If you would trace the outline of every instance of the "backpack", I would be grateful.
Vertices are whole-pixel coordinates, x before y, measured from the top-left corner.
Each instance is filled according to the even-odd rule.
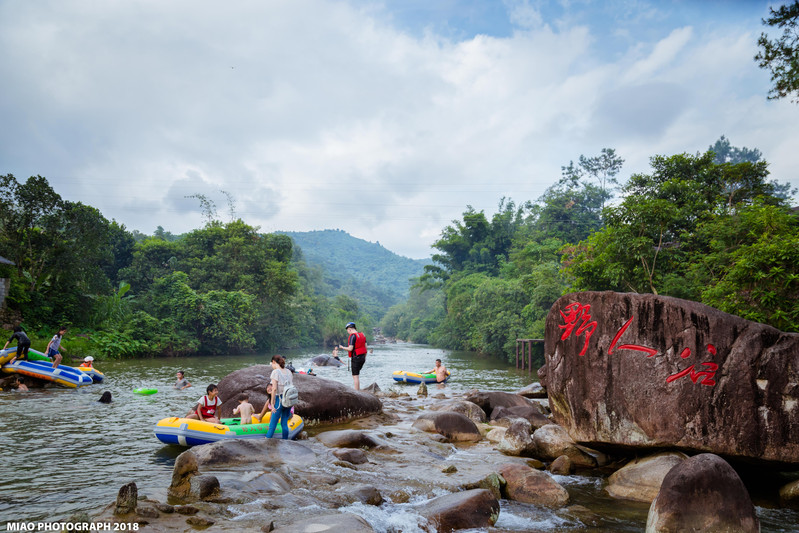
[[[298,403],[299,399],[298,389],[293,384],[289,384],[285,386],[283,394],[281,396],[281,406],[287,408],[295,406]]]

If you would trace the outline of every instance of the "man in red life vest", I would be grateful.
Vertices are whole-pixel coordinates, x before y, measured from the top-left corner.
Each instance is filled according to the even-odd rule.
[[[339,345],[338,348],[349,351],[349,357],[353,360],[351,365],[354,387],[355,390],[360,390],[359,374],[365,362],[368,349],[365,336],[362,332],[357,331],[355,323],[350,322],[345,326],[348,334],[348,346]]]

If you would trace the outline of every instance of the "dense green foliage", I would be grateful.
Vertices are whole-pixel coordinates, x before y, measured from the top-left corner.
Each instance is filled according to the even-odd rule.
[[[580,290],[612,290],[622,292],[648,292],[695,300],[752,320],[768,323],[787,331],[799,331],[799,217],[789,209],[790,187],[769,180],[767,166],[757,149],[735,148],[722,136],[705,154],[652,157],[650,174],[633,174],[621,188],[621,201],[607,205],[623,161],[607,148],[600,155],[563,167],[563,177],[535,202],[516,207],[512,201],[501,201],[497,212],[491,219],[469,207],[462,217],[443,230],[434,246],[438,251],[406,303],[392,308],[381,323],[385,330],[407,339],[428,341],[443,347],[477,351],[513,359],[518,338],[541,338],[551,305],[564,293]]]
[[[237,219],[225,224],[213,219],[212,204],[202,205],[209,219],[204,227],[176,237],[159,226],[152,237],[130,232],[114,221],[109,222],[95,208],[64,201],[40,175],[20,183],[11,175],[0,177],[0,254],[14,262],[14,267],[4,266],[2,275],[12,279],[8,308],[22,317],[24,327],[36,341],[47,338],[61,323],[71,327],[65,345],[74,356],[77,350],[108,357],[237,353],[345,342],[343,325],[353,319],[369,337],[374,323],[398,297],[381,303],[382,292],[365,290],[369,283],[355,281],[353,273],[341,269],[334,287],[324,281],[327,276],[321,268],[306,265],[301,252],[287,235],[265,234]],[[365,242],[347,236],[350,250]],[[402,283],[392,278],[390,285]]]
[[[23,317],[25,326],[39,349],[60,323],[72,326],[65,346],[106,357],[238,353],[344,342],[343,324],[353,319],[368,336],[379,322],[384,334],[417,342],[514,358],[517,338],[543,338],[545,321],[553,303],[564,293],[578,289],[647,292],[690,299],[788,331],[799,331],[799,218],[789,203],[795,190],[769,179],[768,166],[757,149],[735,148],[723,135],[706,153],[652,156],[650,172],[633,174],[621,185],[616,181],[623,162],[611,148],[563,167],[561,177],[536,201],[519,204],[503,198],[492,216],[467,206],[462,217],[443,229],[430,264],[398,257],[379,245],[357,240],[340,231],[264,235],[239,219],[224,223],[214,219],[215,208],[206,201],[202,208],[208,219],[204,227],[176,237],[159,226],[153,237],[131,232],[87,205],[64,201],[40,175],[20,184],[12,175],[0,176],[0,255],[14,261],[14,266],[0,265],[0,274],[11,279],[8,307]],[[405,279],[416,279],[405,301]]]
[[[768,26],[780,28],[782,32],[779,38],[770,39],[766,33],[761,34],[758,43],[760,49],[755,58],[761,68],[765,68],[771,71],[771,79],[773,86],[769,92],[768,99],[775,99],[784,98],[792,95],[793,101],[799,103],[799,0],[782,6],[776,9],[769,7],[770,17],[762,22]]]

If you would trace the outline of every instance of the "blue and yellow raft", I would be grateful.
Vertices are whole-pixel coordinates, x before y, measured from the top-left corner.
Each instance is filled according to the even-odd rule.
[[[166,444],[175,444],[183,446],[191,446],[200,445],[227,439],[254,439],[265,438],[268,430],[271,413],[267,412],[262,423],[240,425],[240,418],[233,418],[221,419],[221,424],[217,424],[193,419],[170,417],[161,420],[154,426],[154,434],[162,442]],[[289,420],[289,438],[294,439],[303,429],[304,423],[300,415],[293,415]],[[281,438],[282,432],[279,423],[274,434],[275,438]],[[252,418],[257,421],[257,415]]]

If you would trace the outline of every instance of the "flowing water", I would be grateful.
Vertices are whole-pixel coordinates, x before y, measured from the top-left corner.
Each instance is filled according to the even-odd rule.
[[[106,375],[105,382],[76,390],[59,388],[33,389],[28,393],[0,392],[0,446],[4,452],[0,456],[0,531],[9,521],[60,521],[81,510],[94,514],[114,499],[121,484],[135,480],[140,493],[165,501],[174,461],[183,448],[162,445],[153,435],[152,428],[160,418],[186,414],[210,383],[216,383],[232,371],[252,365],[267,363],[272,354],[122,361],[99,361],[96,366]],[[472,389],[515,391],[535,380],[531,374],[491,358],[481,358],[474,354],[439,350],[423,345],[393,344],[375,346],[361,374],[361,386],[376,382],[383,391],[395,386],[390,373],[396,370],[425,371],[433,367],[435,358],[441,358],[453,374],[446,388],[452,394]],[[605,518],[601,529],[586,528],[586,519],[538,507],[503,501],[497,529],[512,531],[643,531],[649,506],[612,501],[603,491],[605,478],[586,476],[557,476],[557,481],[568,489],[572,502],[600,512]],[[379,507],[356,504],[346,509],[367,519],[377,531],[420,531],[419,516],[400,505],[387,503]],[[766,505],[758,507],[763,533],[799,531],[799,512],[773,509]],[[351,385],[352,379],[347,368],[314,367],[315,374]],[[282,352],[297,370],[308,370],[310,359],[320,353],[315,351]],[[172,387],[177,370],[184,370],[193,387],[179,392]],[[157,388],[159,392],[148,397],[132,393],[139,388]],[[105,390],[112,393],[113,403],[102,404],[96,401]]]

